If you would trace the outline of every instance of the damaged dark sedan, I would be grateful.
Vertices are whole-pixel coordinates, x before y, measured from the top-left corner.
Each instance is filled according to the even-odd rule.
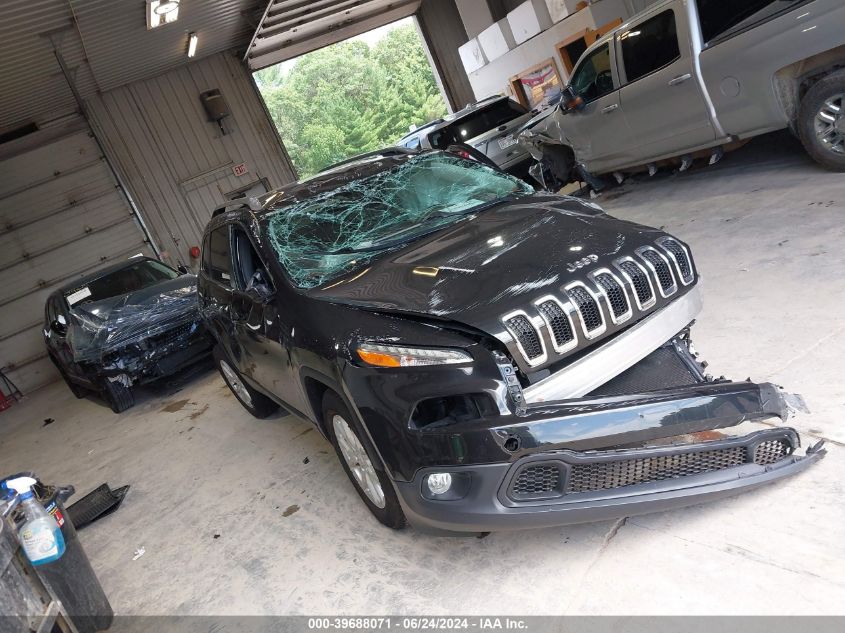
[[[698,272],[687,244],[662,231],[610,217],[593,204],[569,197],[536,192],[524,182],[487,166],[441,152],[371,156],[216,215],[206,229],[198,290],[202,314],[217,343],[214,352],[219,371],[236,397],[255,417],[265,417],[281,406],[311,420],[334,447],[342,465],[366,506],[384,525],[451,534],[570,524],[669,509],[720,497],[778,480],[806,468],[825,453],[819,443],[800,455],[797,431],[782,424],[799,401],[772,384],[711,378],[693,349],[689,329],[701,308]]]
[[[75,396],[82,398],[88,390],[99,393],[116,414],[134,405],[133,387],[171,375],[209,355],[212,346],[198,313],[195,276],[175,270],[157,260],[145,257],[135,257],[74,281],[51,294],[45,306],[44,336],[50,358]]]

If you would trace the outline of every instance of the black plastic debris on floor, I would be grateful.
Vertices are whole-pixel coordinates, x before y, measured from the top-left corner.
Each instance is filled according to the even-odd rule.
[[[106,482],[66,508],[67,513],[76,529],[80,529],[99,519],[116,511],[125,497],[130,487],[126,485],[112,490]]]
[[[45,418],[43,422],[43,427],[51,424],[55,422],[55,419],[50,417],[46,418]]]

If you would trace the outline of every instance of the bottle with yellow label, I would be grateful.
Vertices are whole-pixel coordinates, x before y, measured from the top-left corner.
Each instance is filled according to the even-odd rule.
[[[35,498],[31,487],[36,484],[36,480],[29,477],[19,477],[5,482],[8,488],[16,491],[20,502],[20,507],[25,519],[23,526],[19,529],[19,538],[25,554],[34,566],[41,565],[52,562],[60,558],[65,550],[65,544],[61,529],[54,518],[47,512]]]

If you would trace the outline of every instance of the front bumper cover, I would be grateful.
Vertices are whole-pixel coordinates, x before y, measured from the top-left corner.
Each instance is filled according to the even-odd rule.
[[[823,457],[825,453],[822,441],[809,448],[802,457],[794,453],[800,441],[794,429],[785,427],[762,431],[739,437],[697,443],[623,450],[578,452],[565,450],[531,454],[509,464],[491,464],[446,468],[429,468],[420,470],[412,482],[396,482],[402,506],[411,524],[424,532],[443,533],[470,533],[557,526],[598,521],[673,509],[740,493],[787,477],[803,470]],[[520,472],[533,463],[549,464],[559,462],[563,480],[555,498],[514,499],[514,482]],[[472,483],[468,494],[461,500],[442,501],[425,498],[421,491],[428,473],[445,471],[469,474]],[[695,458],[685,460],[682,455],[707,455],[713,464],[713,456],[720,452],[729,455],[745,455],[745,463],[686,475],[668,476],[667,463],[674,463],[676,469],[694,469]],[[566,479],[572,477],[574,468],[604,464],[605,488],[591,491],[568,492]],[[783,442],[790,447],[785,456],[770,463],[757,456],[757,448],[767,442]],[[622,486],[626,467],[643,483]],[[647,474],[649,463],[652,469],[651,480]]]

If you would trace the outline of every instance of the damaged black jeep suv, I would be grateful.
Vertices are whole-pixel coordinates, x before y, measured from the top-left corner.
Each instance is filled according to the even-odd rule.
[[[247,410],[262,418],[281,406],[311,420],[331,443],[362,500],[382,523],[398,529],[407,523],[437,533],[476,532],[577,523],[678,507],[734,493],[799,472],[825,454],[819,444],[798,455],[799,438],[794,429],[757,421],[787,417],[794,399],[773,385],[711,379],[693,349],[689,329],[701,307],[697,271],[687,245],[664,232],[610,217],[593,204],[569,197],[536,192],[522,181],[486,166],[440,152],[367,157],[215,215],[206,230],[198,285],[200,312],[217,342],[214,355],[224,380]]]

